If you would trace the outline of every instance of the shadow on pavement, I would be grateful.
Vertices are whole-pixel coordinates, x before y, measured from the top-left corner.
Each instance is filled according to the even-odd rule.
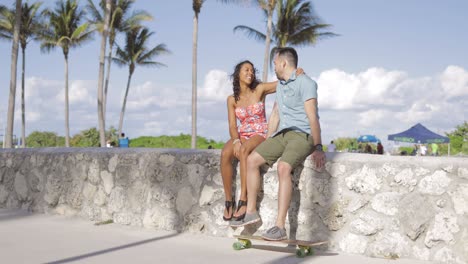
[[[160,237],[157,237],[140,241],[138,242],[128,244],[107,249],[89,253],[60,260],[53,261],[51,262],[47,262],[44,264],[56,264],[67,263],[77,261],[96,256],[109,253],[115,251],[138,246],[156,241],[170,238],[178,235],[180,234],[176,233],[174,234],[168,235]]]
[[[0,209],[0,221],[3,221],[12,220],[25,217],[32,216],[33,214],[27,210],[21,209]]]
[[[290,246],[284,247],[280,250],[276,248],[282,248],[280,247],[275,247],[273,250],[271,247],[265,248],[261,248],[257,246],[255,248],[261,249],[270,250],[281,252],[291,253],[291,255],[267,262],[264,264],[297,264],[306,261],[311,260],[316,257],[319,256],[334,256],[339,255],[338,253],[326,252],[315,251],[314,255],[302,258],[299,258],[295,256],[296,248]]]

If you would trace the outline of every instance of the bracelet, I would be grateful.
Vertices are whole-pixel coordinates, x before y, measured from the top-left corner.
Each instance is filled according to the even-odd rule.
[[[236,138],[238,139],[234,139],[233,141],[233,145],[234,145],[238,142],[240,142],[240,139]]]

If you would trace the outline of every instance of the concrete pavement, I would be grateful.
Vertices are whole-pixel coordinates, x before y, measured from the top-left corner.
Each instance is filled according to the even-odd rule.
[[[274,264],[291,263],[336,264],[334,263],[361,264],[423,264],[428,262],[405,259],[392,260],[372,258],[356,255],[332,252],[318,252],[315,256],[303,258],[296,258],[292,248],[287,248],[280,244],[267,243],[259,245],[255,248],[238,251],[232,249],[233,239],[189,234],[168,232],[111,224],[95,226],[92,222],[81,219],[53,215],[31,214],[24,210],[18,210],[0,209],[0,263],[111,263],[115,264],[122,263],[229,263],[237,264],[256,263]]]

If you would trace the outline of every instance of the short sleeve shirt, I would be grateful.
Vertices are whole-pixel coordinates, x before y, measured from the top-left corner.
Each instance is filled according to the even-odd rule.
[[[316,82],[304,74],[297,76],[294,71],[289,80],[285,81],[279,81],[277,86],[276,99],[280,120],[277,134],[284,129],[289,129],[303,132],[309,134],[311,134],[309,122],[304,106],[304,102],[313,98],[317,99],[317,86]],[[317,119],[318,117],[318,108],[317,110]]]

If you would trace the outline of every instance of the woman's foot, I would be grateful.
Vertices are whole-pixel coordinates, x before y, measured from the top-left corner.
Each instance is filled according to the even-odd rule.
[[[238,201],[237,209],[233,217],[236,221],[240,221],[240,220],[244,219],[246,212],[247,201],[241,200]]]
[[[235,201],[233,197],[232,201],[225,201],[225,208],[223,218],[224,221],[230,221],[233,217],[233,215],[235,207]]]

